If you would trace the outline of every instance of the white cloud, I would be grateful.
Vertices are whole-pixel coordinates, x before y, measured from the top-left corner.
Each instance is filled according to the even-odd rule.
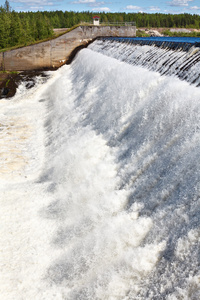
[[[55,5],[53,4],[60,2],[58,1],[53,1],[49,2],[48,0],[12,0],[12,2],[22,4],[27,7],[35,9],[38,8],[43,8],[45,6],[50,6]]]
[[[41,4],[48,1],[45,0],[43,1],[41,0],[13,0],[12,2],[20,3],[31,4]]]
[[[96,3],[96,0],[77,0],[79,1],[74,1],[71,3],[76,4],[85,4]]]
[[[15,9],[17,9],[17,11],[36,11],[49,9],[55,6],[61,4],[63,0],[27,0],[12,0],[12,3],[16,3],[19,5],[15,6]]]
[[[129,5],[124,8],[127,10],[139,10],[142,8],[138,6]]]
[[[96,2],[96,0],[77,0],[70,3],[75,4],[87,4],[91,7],[98,6],[100,6],[104,4],[104,2]]]
[[[194,6],[189,8],[192,10],[200,10],[200,7],[196,6]]]
[[[161,8],[152,6],[148,9],[151,11],[160,11],[160,9]]]
[[[171,0],[173,1],[169,2],[170,6],[188,6],[189,5],[188,2],[194,1],[192,0]]]
[[[45,8],[42,6],[32,6],[28,8],[32,11],[44,10],[43,9]]]
[[[98,12],[96,11],[101,12],[110,12],[111,11],[110,8],[106,7],[95,7],[97,8],[93,8],[92,11]]]

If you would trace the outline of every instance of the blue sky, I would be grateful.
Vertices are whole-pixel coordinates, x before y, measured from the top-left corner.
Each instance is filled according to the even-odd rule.
[[[200,0],[134,0],[136,1],[128,0],[123,1],[121,0],[59,0],[10,0],[9,2],[11,7],[16,11],[40,11],[44,10],[51,11],[49,10],[87,11],[102,12],[100,11],[109,12],[142,12],[153,13],[157,12],[162,13],[183,13],[200,14]],[[4,5],[5,0],[0,0],[0,5]]]

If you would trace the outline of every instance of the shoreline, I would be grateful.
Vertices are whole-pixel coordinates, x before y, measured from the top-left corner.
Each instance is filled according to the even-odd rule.
[[[35,76],[47,77],[47,76],[44,71],[48,71],[53,70],[49,68],[48,70],[33,70],[29,71],[11,72],[7,71],[9,72],[3,71],[5,72],[0,72],[0,100],[3,99],[8,99],[14,96],[18,87],[20,83],[20,82],[24,81],[28,82],[26,84],[27,89],[32,88],[35,84],[35,79],[34,81]]]
[[[16,92],[17,84],[16,85],[16,80],[19,74],[19,72],[14,72],[16,73],[10,72],[1,72],[0,75],[0,99],[4,98],[8,98],[14,96]]]

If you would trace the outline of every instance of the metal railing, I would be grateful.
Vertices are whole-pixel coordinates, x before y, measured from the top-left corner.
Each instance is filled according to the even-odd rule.
[[[136,26],[136,22],[101,22],[100,21],[99,26]],[[93,22],[81,22],[81,25],[94,25]]]
[[[134,22],[100,22],[100,25],[109,26],[136,26],[136,23]]]

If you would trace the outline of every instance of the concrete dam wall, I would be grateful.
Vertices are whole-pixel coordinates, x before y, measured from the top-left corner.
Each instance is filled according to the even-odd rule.
[[[132,37],[136,36],[136,26],[79,26],[73,30],[64,34],[61,36],[51,40],[33,45],[12,50],[0,53],[0,70],[17,71],[23,70],[44,69],[57,68],[64,64],[69,60],[72,53],[77,47],[83,46],[97,37]]]

